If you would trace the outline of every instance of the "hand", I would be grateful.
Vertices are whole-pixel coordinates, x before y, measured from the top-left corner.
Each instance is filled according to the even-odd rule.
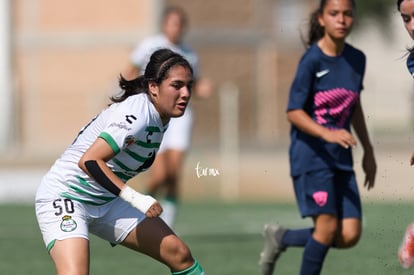
[[[377,167],[373,150],[371,149],[364,151],[364,153],[362,161],[362,167],[365,173],[364,188],[365,186],[369,190],[374,187],[377,168]]]
[[[141,211],[143,213],[149,218],[156,217],[160,215],[162,211],[162,209],[160,205],[152,196],[148,195],[144,195],[134,190],[134,189],[127,185],[125,185],[123,189],[121,191],[119,195],[122,199],[128,202],[134,207]]]
[[[150,208],[149,208],[145,214],[147,218],[152,218],[157,217],[161,214],[163,210],[160,204],[157,201],[153,204],[152,204]]]
[[[410,163],[411,166],[414,165],[414,150],[411,156]]]
[[[322,138],[326,141],[330,143],[336,143],[340,145],[344,148],[346,149],[350,148],[355,147],[357,143],[356,140],[350,132],[344,129],[326,129],[326,130],[322,136]]]

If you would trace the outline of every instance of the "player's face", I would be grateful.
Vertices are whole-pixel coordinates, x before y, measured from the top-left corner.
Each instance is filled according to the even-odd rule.
[[[401,2],[400,9],[401,14],[404,24],[405,27],[409,34],[412,39],[414,39],[414,0],[405,0]]]
[[[319,24],[325,28],[325,35],[328,35],[331,39],[339,41],[345,40],[345,39],[350,32],[351,31],[354,19],[354,10],[352,4],[350,0],[328,0],[319,18]]]
[[[174,44],[178,44],[181,40],[184,32],[185,30],[185,25],[182,18],[181,19],[181,15],[175,12],[171,12],[164,20],[163,27],[163,31],[164,33],[167,37],[170,42]]]
[[[176,65],[169,70],[167,78],[163,80],[161,84],[157,85],[154,83],[150,84],[150,93],[156,108],[159,113],[164,124],[168,122],[171,117],[178,117],[183,115],[190,99],[193,80],[191,71],[187,68],[180,65]]]

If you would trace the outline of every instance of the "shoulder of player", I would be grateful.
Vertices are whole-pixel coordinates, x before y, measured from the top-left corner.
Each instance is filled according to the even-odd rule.
[[[160,128],[162,124],[160,116],[155,107],[150,100],[147,94],[142,93],[140,94],[130,96],[126,99],[120,103],[114,104],[113,109],[107,115],[111,117],[118,118],[126,119],[130,125],[134,125],[132,128],[136,130],[144,128],[150,125],[158,125]]]
[[[354,56],[358,58],[362,58],[364,59],[366,58],[365,53],[361,50],[357,48],[350,44],[346,43],[345,46],[345,51],[347,51],[349,55]]]
[[[299,63],[299,67],[303,69],[317,69],[318,65],[320,62],[322,57],[322,53],[318,46],[316,44],[312,44],[314,45],[309,46],[304,53],[300,59]]]
[[[141,94],[132,95],[127,98],[123,101],[118,104],[118,107],[121,112],[136,114],[142,116],[148,114],[153,109],[148,107],[152,104],[149,99],[147,94],[143,93],[139,93]]]

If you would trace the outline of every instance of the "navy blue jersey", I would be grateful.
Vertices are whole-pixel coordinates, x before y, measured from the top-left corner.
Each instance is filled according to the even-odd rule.
[[[347,43],[341,55],[333,57],[325,55],[315,43],[305,53],[301,59],[293,82],[291,87],[287,111],[302,109],[317,123],[332,130],[344,128],[350,131],[350,124],[353,111],[363,88],[363,80],[365,69],[365,55]],[[350,149],[346,149],[335,143],[328,143],[320,138],[314,137],[291,125],[291,143],[289,151],[291,172],[292,177],[307,172],[327,168],[331,168],[349,171],[353,169],[352,153]]]
[[[409,71],[412,76],[414,77],[414,51],[411,51],[409,54],[408,59],[407,57],[407,62],[406,64]]]

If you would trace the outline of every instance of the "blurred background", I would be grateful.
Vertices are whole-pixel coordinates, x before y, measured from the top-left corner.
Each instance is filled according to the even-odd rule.
[[[215,93],[209,99],[194,99],[195,121],[192,147],[187,157],[181,186],[182,198],[189,200],[224,200],[289,201],[293,199],[288,162],[289,128],[285,114],[288,92],[300,57],[305,49],[301,39],[306,33],[306,25],[310,13],[320,1],[286,0],[129,0],[113,1],[0,0],[0,7],[0,166],[0,201],[22,201],[33,202],[34,194],[42,176],[53,162],[72,141],[82,126],[109,103],[109,96],[118,91],[117,84],[119,74],[127,67],[131,49],[146,36],[158,32],[163,8],[169,5],[178,5],[188,13],[190,26],[185,39],[200,55],[201,74],[214,81]],[[356,47],[364,51],[367,57],[367,67],[362,101],[372,140],[375,147],[379,166],[377,188],[369,192],[361,190],[364,199],[381,200],[413,199],[414,193],[409,181],[414,172],[408,165],[413,146],[413,82],[405,66],[406,48],[412,44],[403,26],[394,1],[359,0],[358,5],[358,22],[348,41]],[[360,152],[358,147],[355,151],[355,167],[362,183],[363,175],[360,171]],[[145,180],[145,174],[131,181],[138,189]]]

